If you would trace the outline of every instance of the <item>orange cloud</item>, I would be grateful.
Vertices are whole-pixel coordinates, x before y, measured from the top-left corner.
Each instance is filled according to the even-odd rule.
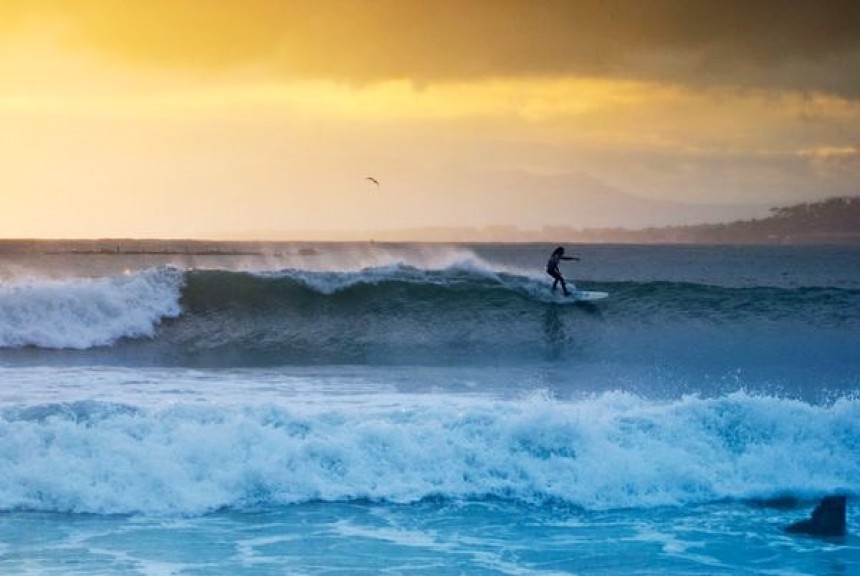
[[[705,85],[756,86],[830,91],[855,96],[860,93],[860,79],[855,72],[860,59],[855,30],[860,29],[860,8],[853,0],[831,0],[821,3],[768,0],[715,0],[691,2],[684,0],[544,0],[536,3],[513,0],[439,0],[432,2],[402,0],[132,0],[120,2],[108,0],[9,0],[4,10],[19,17],[24,5],[31,16],[60,18],[69,25],[65,38],[70,46],[92,49],[110,57],[148,65],[211,70],[264,65],[286,76],[330,78],[360,82],[404,78],[424,82],[481,77],[529,75],[596,76]]]

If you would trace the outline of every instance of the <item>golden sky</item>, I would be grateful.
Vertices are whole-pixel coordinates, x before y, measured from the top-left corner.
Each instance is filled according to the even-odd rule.
[[[435,226],[643,226],[757,216],[769,206],[860,193],[860,3],[851,1],[689,0],[442,0],[426,1],[150,0],[3,0],[0,4],[0,237],[291,237],[308,230],[346,231]],[[374,176],[383,184],[377,189],[364,177]]]

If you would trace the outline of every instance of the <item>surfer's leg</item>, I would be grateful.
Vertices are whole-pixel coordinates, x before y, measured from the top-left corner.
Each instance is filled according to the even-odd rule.
[[[566,296],[570,296],[571,294],[568,290],[565,282],[563,278],[561,276],[559,279],[561,282],[562,287],[564,295]]]
[[[554,278],[552,289],[554,292],[559,282],[561,283],[564,295],[568,296],[571,294],[568,290],[564,279],[562,275],[557,271],[553,271],[549,274]]]

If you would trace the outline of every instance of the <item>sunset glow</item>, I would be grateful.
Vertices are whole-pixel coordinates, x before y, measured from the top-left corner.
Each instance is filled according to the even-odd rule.
[[[0,155],[2,159],[0,237],[301,237],[305,231],[348,232],[428,226],[644,226],[702,219],[710,205],[740,217],[751,217],[776,204],[856,194],[860,165],[860,104],[856,73],[860,55],[839,1],[769,19],[751,9],[756,34],[742,35],[718,4],[699,11],[672,1],[636,20],[640,3],[547,2],[540,11],[518,2],[419,3],[415,2],[114,2],[5,2],[0,9]],[[812,16],[831,28],[812,37],[797,36],[796,23]],[[655,211],[646,215],[624,207],[628,196],[654,202]],[[367,173],[384,183],[374,196],[364,186]],[[594,206],[595,194],[606,200],[606,208]],[[612,19],[604,13],[617,10],[628,16]]]

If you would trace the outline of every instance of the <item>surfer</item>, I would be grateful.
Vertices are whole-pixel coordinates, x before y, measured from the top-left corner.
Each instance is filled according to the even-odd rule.
[[[578,261],[579,257],[574,257],[564,256],[564,248],[560,246],[553,251],[547,263],[546,271],[554,280],[552,287],[553,292],[560,281],[565,296],[570,296],[571,294],[567,289],[565,281],[559,270],[559,262],[562,260],[574,260]]]

